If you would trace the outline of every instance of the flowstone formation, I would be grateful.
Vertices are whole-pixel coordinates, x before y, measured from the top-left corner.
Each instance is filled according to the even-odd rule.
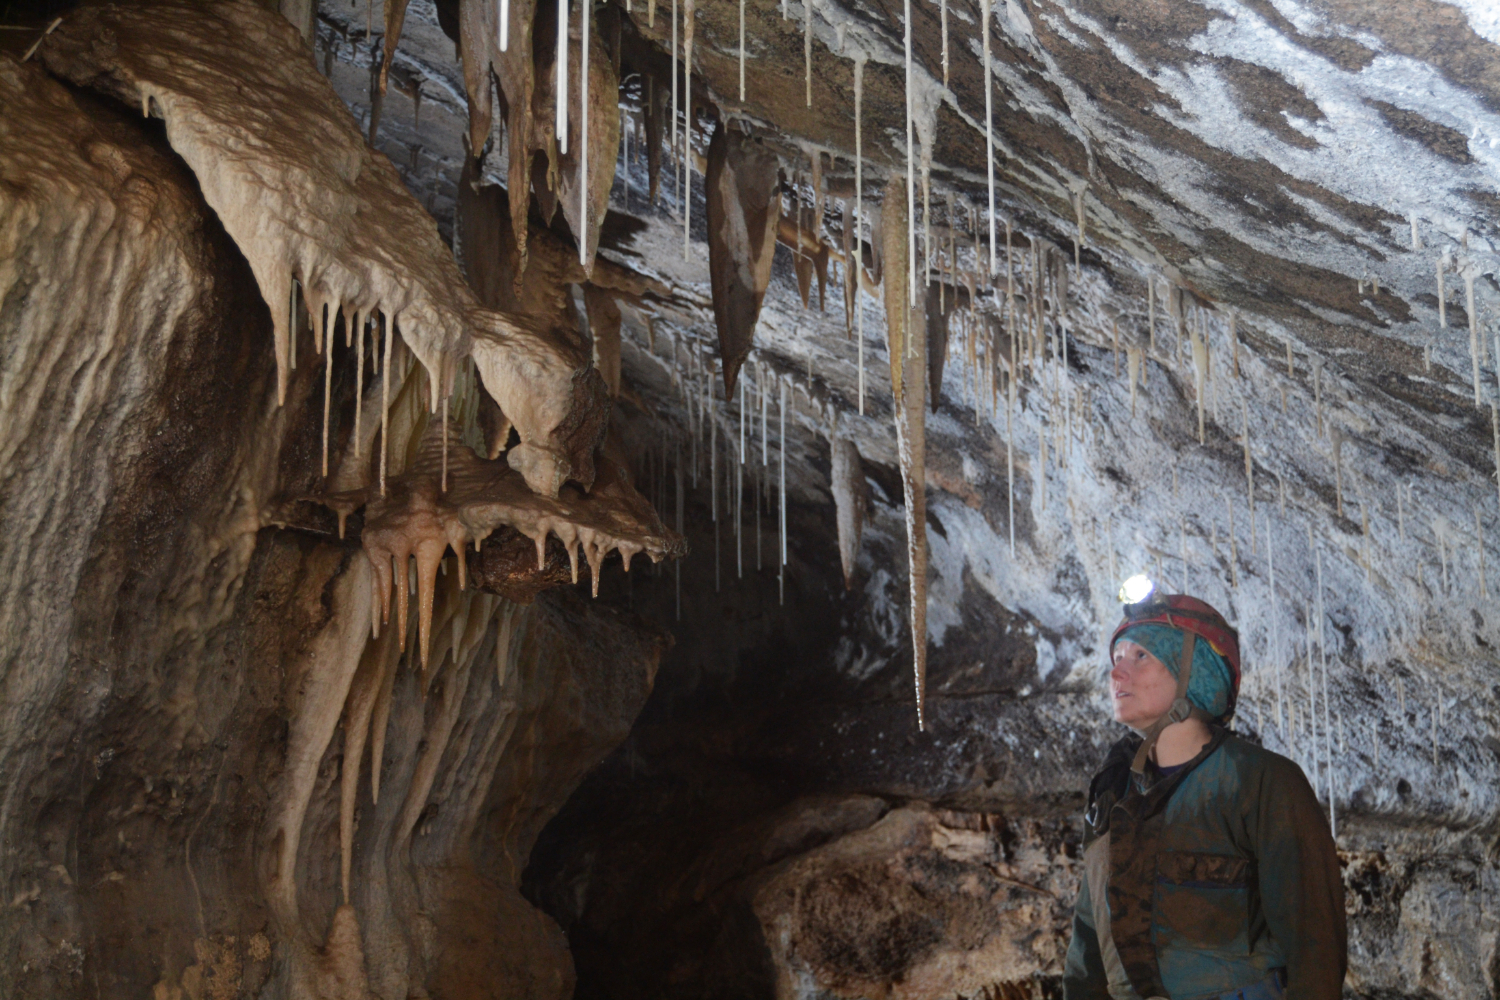
[[[168,2],[82,7],[0,39],[0,342],[6,350],[3,506],[6,552],[2,843],[1,991],[54,996],[1015,998],[1053,995],[1066,945],[1085,788],[1114,737],[1101,678],[1121,580],[1137,572],[1215,603],[1241,631],[1247,670],[1236,729],[1303,766],[1340,844],[1351,933],[1350,995],[1478,1000],[1499,990],[1499,658],[1500,421],[1496,25],[1481,3],[913,3],[872,8],[826,0],[585,4],[476,0],[351,5]]]
[[[0,329],[17,381],[7,393],[6,527],[27,533],[10,551],[19,585],[32,565],[50,565],[47,588],[15,587],[6,605],[5,880],[15,904],[5,912],[5,992],[25,995],[370,997],[412,994],[568,996],[573,968],[556,926],[515,891],[531,841],[583,772],[626,734],[670,639],[645,622],[542,590],[577,580],[580,553],[597,581],[606,557],[664,559],[684,552],[607,445],[608,389],[576,332],[561,335],[545,312],[483,307],[388,160],[368,148],[291,25],[254,4],[209,5],[104,6],[78,12],[48,35],[36,61],[2,55],[5,263]],[[650,284],[616,265],[600,277],[625,295]],[[515,542],[529,548],[529,565],[514,564]]]

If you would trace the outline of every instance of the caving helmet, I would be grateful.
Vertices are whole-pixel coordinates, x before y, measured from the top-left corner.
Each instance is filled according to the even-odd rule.
[[[1166,725],[1195,715],[1209,722],[1227,722],[1235,712],[1241,679],[1241,666],[1238,634],[1217,610],[1202,600],[1186,595],[1160,595],[1145,577],[1134,577],[1122,588],[1121,595],[1124,606],[1123,618],[1112,634],[1109,646],[1111,659],[1114,647],[1127,630],[1140,625],[1162,625],[1180,631],[1183,636],[1180,663],[1174,670],[1172,664],[1166,664],[1178,677],[1177,697],[1170,713],[1148,732],[1138,764],[1144,764],[1144,753]],[[1211,717],[1203,708],[1189,704],[1187,696],[1197,641],[1203,641],[1228,666],[1229,680],[1226,703],[1222,711]]]

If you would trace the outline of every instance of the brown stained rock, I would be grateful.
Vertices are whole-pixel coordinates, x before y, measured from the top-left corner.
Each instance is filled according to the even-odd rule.
[[[583,293],[593,345],[595,363],[612,398],[620,394],[621,363],[621,335],[622,313],[613,295],[593,286],[588,286]]]
[[[465,554],[469,578],[476,588],[497,594],[519,604],[531,604],[542,591],[570,584],[571,572],[565,549],[560,541],[553,539],[548,541],[545,565],[539,569],[535,544],[515,529],[501,528],[483,542],[477,554],[470,547]]]
[[[705,181],[709,243],[709,265],[715,317],[727,399],[734,396],[737,374],[752,347],[755,327],[769,282],[780,209],[777,158],[757,139],[745,135],[740,129],[723,123],[715,131],[709,145]]]
[[[1398,134],[1417,143],[1437,155],[1459,165],[1468,165],[1474,161],[1468,147],[1468,137],[1458,130],[1434,122],[1420,114],[1384,101],[1366,100],[1367,104],[1378,111],[1389,127]]]
[[[957,996],[1029,996],[1034,976],[1059,974],[1068,943],[1072,905],[1080,880],[1057,829],[1033,822],[1011,830],[1000,815],[936,811],[916,802],[890,812],[866,829],[851,833],[773,868],[754,890],[752,905],[770,953],[778,998],[806,995],[808,985],[826,995],[894,1000],[935,1000]]]
[[[1234,88],[1241,111],[1247,118],[1276,135],[1289,145],[1304,149],[1316,149],[1320,144],[1288,122],[1288,115],[1311,123],[1324,120],[1325,116],[1316,103],[1274,70],[1228,57],[1221,57],[1217,62],[1218,68]]]

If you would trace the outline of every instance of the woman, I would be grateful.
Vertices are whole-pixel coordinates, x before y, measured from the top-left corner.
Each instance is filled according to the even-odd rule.
[[[1338,1000],[1346,967],[1344,894],[1336,850],[1320,806],[1301,768],[1286,758],[1240,739],[1223,728],[1233,714],[1241,675],[1237,634],[1211,606],[1188,596],[1148,596],[1127,610],[1111,641],[1110,688],[1114,718],[1136,732],[1115,744],[1091,786],[1085,825],[1084,881],[1077,904],[1063,982],[1066,1000],[1233,997],[1237,1000]]]

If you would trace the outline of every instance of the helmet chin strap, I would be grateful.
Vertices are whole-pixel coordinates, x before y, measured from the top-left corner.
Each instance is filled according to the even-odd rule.
[[[1194,717],[1206,720],[1208,716],[1203,711],[1191,705],[1186,696],[1191,676],[1191,668],[1195,650],[1196,636],[1192,631],[1184,630],[1184,639],[1174,701],[1168,713],[1159,719],[1143,733],[1143,742],[1135,754],[1131,769],[1136,774],[1143,774],[1145,765],[1161,734],[1170,725]]]

